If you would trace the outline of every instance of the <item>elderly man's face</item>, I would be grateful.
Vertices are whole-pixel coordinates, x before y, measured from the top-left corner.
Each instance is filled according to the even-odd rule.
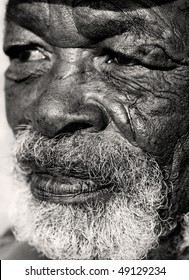
[[[16,234],[20,240],[29,242],[50,258],[60,259],[69,258],[135,259],[145,257],[149,250],[156,245],[161,234],[167,235],[180,216],[188,211],[188,166],[187,162],[189,114],[189,70],[188,1],[131,1],[119,0],[115,1],[27,0],[10,0],[7,9],[7,19],[4,48],[11,62],[6,74],[6,99],[8,120],[17,138],[15,156],[27,182],[27,186],[18,192],[17,211],[13,218]]]

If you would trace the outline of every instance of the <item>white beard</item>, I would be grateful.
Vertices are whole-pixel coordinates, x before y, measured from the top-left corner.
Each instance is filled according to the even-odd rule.
[[[148,252],[158,244],[158,239],[160,235],[167,231],[164,220],[163,228],[159,217],[158,210],[162,208],[164,203],[166,191],[162,192],[163,179],[159,168],[154,160],[140,153],[136,153],[130,150],[126,145],[122,145],[123,140],[106,138],[101,137],[99,144],[92,148],[94,146],[91,142],[98,143],[99,137],[92,136],[85,142],[79,138],[74,138],[75,144],[77,140],[78,145],[71,149],[73,141],[72,138],[61,142],[57,148],[52,150],[55,154],[44,152],[50,149],[52,140],[47,140],[41,136],[39,141],[33,140],[36,136],[30,135],[30,132],[26,132],[17,139],[18,147],[16,153],[19,160],[24,166],[24,159],[33,156],[38,164],[43,163],[43,169],[53,156],[57,162],[57,155],[61,152],[59,159],[60,165],[72,158],[71,152],[73,155],[73,160],[80,159],[80,151],[83,149],[81,154],[91,155],[91,159],[96,158],[92,155],[96,153],[102,154],[99,162],[103,164],[103,168],[94,163],[94,160],[89,160],[90,165],[89,170],[96,169],[101,171],[104,167],[103,162],[109,163],[108,168],[112,169],[114,180],[117,185],[118,192],[114,192],[107,203],[99,201],[80,204],[59,205],[35,200],[30,192],[30,187],[26,184],[18,189],[14,199],[13,210],[11,214],[14,231],[16,237],[19,241],[27,242],[50,259],[141,259],[146,257]],[[124,170],[123,162],[127,164],[127,170]],[[31,141],[35,143],[35,149],[32,148]],[[106,170],[100,176],[104,178]],[[63,154],[62,155],[62,151],[67,151]],[[50,158],[46,158],[49,154]],[[119,145],[121,148],[119,152]]]

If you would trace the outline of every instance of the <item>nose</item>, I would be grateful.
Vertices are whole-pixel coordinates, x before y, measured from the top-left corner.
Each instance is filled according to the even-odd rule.
[[[86,100],[85,92],[82,90],[83,80],[85,80],[86,71],[84,66],[83,53],[80,49],[65,49],[61,54],[62,59],[56,62],[52,71],[49,75],[47,83],[43,83],[43,88],[38,88],[39,93],[36,94],[36,97],[25,113],[26,118],[33,128],[42,134],[51,138],[63,133],[68,134],[78,131],[97,132],[104,129],[108,123],[108,118],[104,109],[98,104],[93,101]]]
[[[78,102],[74,102],[73,98],[65,98],[63,99],[57,96],[49,97],[42,95],[40,99],[36,102],[28,109],[26,113],[26,117],[31,125],[34,129],[42,134],[51,138],[63,133],[64,134],[71,134],[77,131],[88,132],[98,132],[105,129],[108,123],[108,118],[104,110],[98,105],[94,103],[78,104]]]

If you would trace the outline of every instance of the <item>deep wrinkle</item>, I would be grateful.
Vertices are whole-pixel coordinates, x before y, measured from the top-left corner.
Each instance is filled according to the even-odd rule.
[[[166,254],[171,258],[179,258],[183,253],[183,248],[187,248],[182,231],[184,216],[189,210],[189,203],[187,149],[189,141],[188,56],[188,34],[187,1],[181,0],[165,2],[153,1],[119,1],[114,3],[124,9],[124,17],[121,11],[106,1],[99,3],[103,8],[93,7],[97,2],[81,2],[73,8],[72,2],[62,1],[26,1],[10,0],[8,7],[4,45],[5,51],[10,57],[10,65],[7,71],[5,84],[6,94],[7,119],[17,139],[15,157],[26,180],[25,186],[15,197],[14,230],[18,239],[31,244],[50,258],[55,259],[106,259],[136,259],[147,258],[152,251],[151,258],[165,258]],[[110,184],[110,188],[103,193],[99,191],[100,195],[86,194],[82,197],[77,193],[79,199],[76,204],[74,190],[82,192],[85,185],[76,184],[87,184],[89,179],[95,183],[95,188],[99,190]],[[14,56],[15,46],[19,51],[18,56]],[[70,201],[64,200],[68,193]],[[23,49],[23,43],[28,47]]]

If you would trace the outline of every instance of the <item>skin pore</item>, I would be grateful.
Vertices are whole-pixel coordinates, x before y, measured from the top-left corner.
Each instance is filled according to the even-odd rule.
[[[152,236],[144,236],[144,243],[138,240],[141,232],[135,218],[130,224],[136,225],[136,240],[132,240],[133,247],[146,248],[144,251],[132,252],[132,249],[123,252],[116,249],[118,246],[111,234],[112,250],[103,249],[103,233],[93,247],[87,239],[87,246],[81,246],[83,254],[71,248],[69,258],[145,258],[148,251],[157,245],[157,240],[164,230],[163,241],[160,242],[160,251],[162,246],[169,247],[168,240],[174,240],[168,236],[169,231],[174,230],[176,221],[178,222],[177,232],[181,219],[189,211],[189,190],[188,187],[188,126],[189,126],[189,98],[188,97],[189,72],[188,52],[189,52],[188,26],[188,1],[57,1],[34,0],[34,1],[9,0],[6,17],[4,51],[10,58],[10,65],[6,72],[6,106],[7,106],[7,119],[17,138],[17,163],[19,163],[28,183],[42,181],[39,183],[41,189],[54,193],[53,187],[43,187],[46,175],[51,182],[53,176],[59,183],[56,182],[56,190],[61,183],[60,193],[68,191],[71,193],[71,200],[65,202],[58,200],[58,204],[53,206],[55,201],[37,191],[37,183],[34,183],[33,195],[44,202],[29,202],[32,210],[49,206],[53,221],[55,212],[51,211],[55,207],[58,214],[66,212],[68,217],[71,217],[74,209],[78,213],[78,221],[86,210],[78,211],[85,201],[81,196],[78,201],[73,201],[73,188],[83,190],[84,184],[89,181],[95,189],[109,187],[113,193],[124,189],[122,203],[127,207],[119,213],[130,213],[129,215],[136,218],[136,212],[141,211],[139,217],[144,217],[143,230],[149,226],[148,222],[154,225]],[[102,224],[105,223],[106,227],[101,227],[98,216],[92,212],[101,205],[105,199],[104,205],[110,202],[107,197],[115,197],[108,190],[102,197],[97,194],[91,203],[99,206],[91,206],[90,197],[86,198],[88,213],[93,213],[87,217],[87,232],[95,231],[93,224],[88,221],[96,221],[102,232],[107,228],[107,220],[110,220],[110,214]],[[40,250],[51,258],[67,258],[56,251],[57,240],[54,243],[51,254],[40,248]],[[136,175],[134,171],[137,157],[141,157],[141,163],[145,163],[143,169]],[[37,247],[41,241],[38,234],[36,243],[28,239],[31,244]],[[127,166],[132,176],[127,175],[125,180],[124,167]],[[149,211],[140,208],[144,200]],[[75,236],[75,245],[81,237],[77,232]],[[107,164],[104,173],[99,171],[104,167],[103,162]],[[111,212],[115,212],[115,206],[112,201]],[[53,205],[45,205],[44,201],[49,200]],[[127,231],[121,227],[120,236]],[[24,223],[16,220],[21,229]],[[141,175],[147,170],[146,180]],[[114,149],[121,150],[116,157]],[[88,164],[88,162],[94,162],[95,167]],[[107,180],[103,181],[105,174],[108,174]],[[123,159],[116,165],[123,153]],[[39,176],[37,179],[30,179],[33,176]],[[105,211],[104,206],[101,206],[101,212]],[[151,186],[152,195],[148,197]],[[72,233],[72,227],[69,230],[70,237]],[[75,203],[72,209],[71,200]],[[151,243],[146,244],[148,237]],[[161,195],[164,194],[165,198],[164,202]],[[160,221],[164,221],[165,229]],[[110,256],[110,251],[116,251]],[[68,236],[68,245],[71,242]],[[115,222],[116,216],[111,220]]]

